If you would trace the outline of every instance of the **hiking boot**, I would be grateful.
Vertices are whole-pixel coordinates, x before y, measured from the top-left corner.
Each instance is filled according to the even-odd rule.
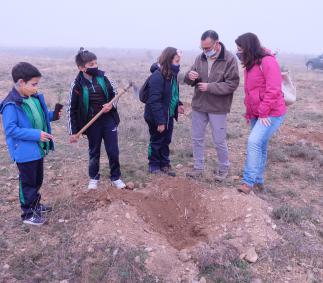
[[[98,184],[98,180],[94,179],[90,179],[89,184],[87,188],[89,190],[97,189]]]
[[[199,169],[195,169],[195,168],[191,171],[186,173],[186,177],[194,179],[198,179],[202,177],[203,175],[203,170]]]
[[[44,213],[48,213],[52,211],[52,207],[51,206],[43,205],[45,204],[40,204],[36,207],[35,211],[36,209],[36,212]]]
[[[161,172],[169,176],[174,177],[176,176],[176,172],[171,169],[171,166],[166,166],[161,168]]]
[[[229,173],[227,172],[229,171],[223,171],[225,172],[219,171],[217,172],[216,172],[215,176],[215,180],[219,182],[223,182],[227,177]]]
[[[258,183],[260,184],[256,184],[255,183],[254,188],[261,192],[265,191],[266,189],[264,185],[265,184],[262,184]]]
[[[252,191],[252,187],[251,187],[246,184],[242,184],[237,190],[240,192],[247,194],[248,194]]]
[[[121,179],[117,179],[119,180],[112,181],[112,185],[117,189],[123,189],[127,186],[126,185]]]
[[[40,226],[46,223],[48,221],[45,218],[40,215],[39,215],[36,213],[33,214],[33,215],[23,220],[23,223],[26,224],[37,226]]]

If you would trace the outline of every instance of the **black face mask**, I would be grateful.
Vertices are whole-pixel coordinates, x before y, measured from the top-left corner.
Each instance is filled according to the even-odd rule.
[[[236,55],[241,62],[243,62],[244,56],[243,57],[243,52],[237,52]]]
[[[95,68],[86,68],[88,69],[84,72],[87,74],[91,76],[97,76],[98,74],[98,67],[93,67]]]

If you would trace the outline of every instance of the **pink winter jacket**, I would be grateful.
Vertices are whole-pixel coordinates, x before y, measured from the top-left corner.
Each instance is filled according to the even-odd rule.
[[[246,119],[259,118],[276,117],[284,115],[286,112],[286,107],[282,91],[282,78],[279,65],[274,55],[269,55],[264,57],[263,57],[261,65],[255,64],[249,71],[245,70],[244,79],[245,77],[245,84],[244,86],[245,92]]]

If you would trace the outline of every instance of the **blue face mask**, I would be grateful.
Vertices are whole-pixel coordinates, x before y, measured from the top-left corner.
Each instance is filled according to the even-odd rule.
[[[218,53],[214,50],[209,50],[211,51],[204,51],[204,55],[208,58],[213,57]]]
[[[180,65],[178,64],[173,64],[172,63],[171,68],[174,73],[178,73],[180,70]]]

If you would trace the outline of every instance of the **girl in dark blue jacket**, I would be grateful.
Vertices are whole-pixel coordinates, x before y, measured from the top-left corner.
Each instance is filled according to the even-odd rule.
[[[167,47],[162,53],[159,59],[158,63],[152,65],[151,70],[152,74],[149,80],[149,96],[145,106],[145,112],[144,116],[149,128],[150,138],[150,142],[148,150],[149,170],[150,173],[164,173],[175,177],[175,173],[171,169],[169,155],[169,146],[171,142],[172,136],[174,119],[178,120],[178,113],[183,114],[184,110],[183,106],[179,99],[179,90],[177,76],[179,72],[180,68],[181,53],[175,48],[171,47]]]

